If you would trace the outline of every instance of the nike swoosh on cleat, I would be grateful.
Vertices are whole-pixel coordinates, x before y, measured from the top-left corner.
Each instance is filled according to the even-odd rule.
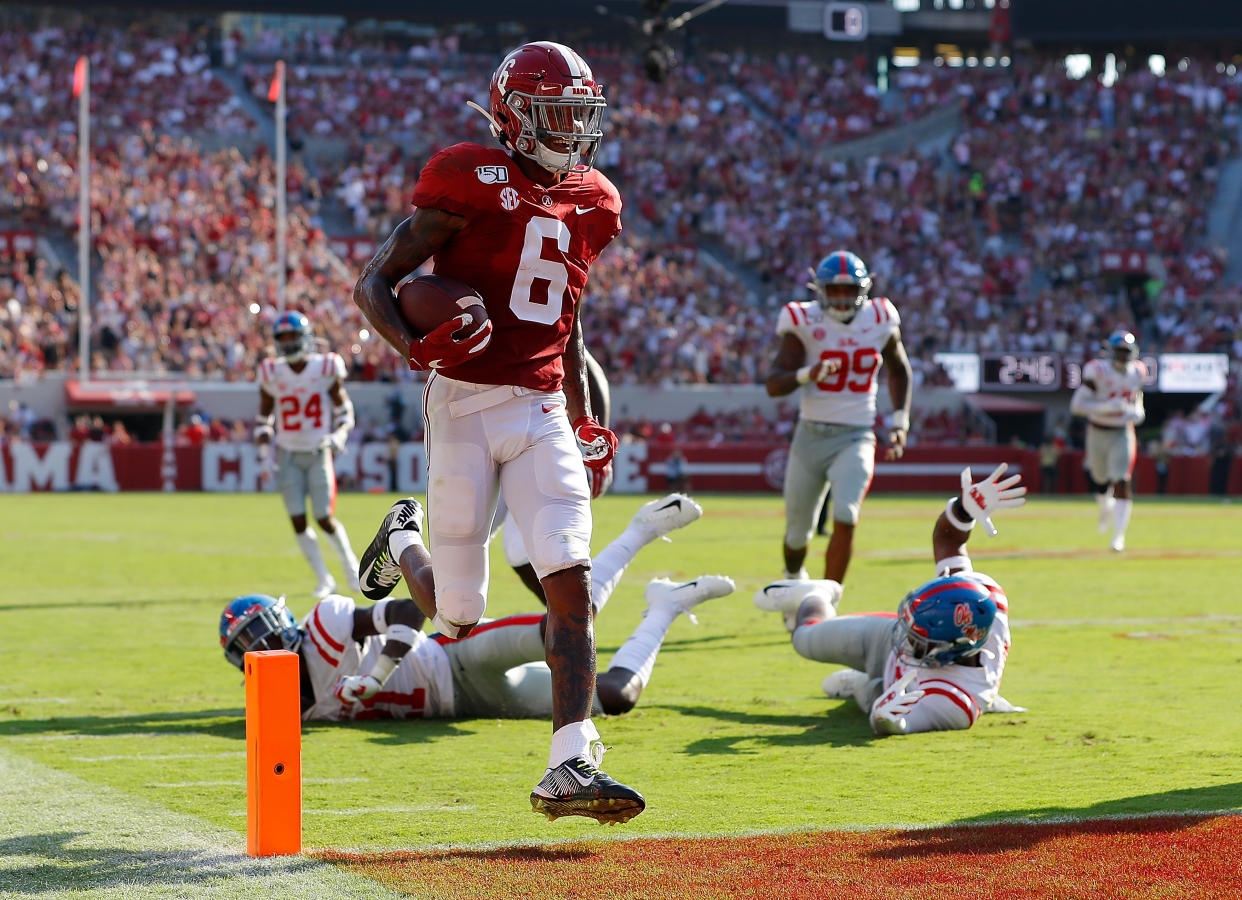
[[[784,588],[781,586],[776,586],[770,585],[763,588],[763,592],[766,596],[770,591],[775,590],[779,591]]]
[[[658,508],[659,511],[674,507],[680,509],[683,503],[679,500],[673,500],[669,502]]]
[[[673,590],[688,588],[694,588],[697,584],[697,580],[689,582],[680,585]]]

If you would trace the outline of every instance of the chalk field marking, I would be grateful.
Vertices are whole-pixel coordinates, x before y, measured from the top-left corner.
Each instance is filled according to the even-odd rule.
[[[1016,627],[1098,626],[1166,625],[1171,624],[1186,625],[1224,623],[1242,623],[1242,615],[1207,615],[1183,617],[1120,617],[1048,619],[1036,620],[1011,620],[1011,625]]]
[[[363,877],[304,856],[253,859],[245,855],[245,834],[82,779],[0,749],[0,839],[6,848],[4,890],[18,896],[36,896],[41,900],[131,900],[138,897],[175,897],[179,900],[252,900],[257,897],[278,897],[284,900],[401,900],[404,896]]]
[[[332,816],[357,816],[381,813],[408,814],[415,813],[473,811],[473,806],[460,804],[443,804],[437,805],[395,806],[380,807],[308,809],[304,807],[302,811],[303,816],[317,815]],[[233,815],[241,817],[247,814],[246,810],[234,811]]]
[[[49,703],[62,704],[68,704],[77,702],[76,698],[50,697],[22,697],[14,698],[0,697],[0,703],[5,704],[16,704],[20,703],[29,704]]]
[[[239,778],[230,780],[214,780],[146,783],[146,787],[171,789],[172,788],[213,787],[217,786],[236,787],[244,787],[244,779],[239,776]],[[340,778],[302,778],[302,784],[324,785],[333,784],[366,783],[371,780],[367,778],[355,777],[342,777]]]
[[[73,761],[90,763],[118,761],[156,761],[180,759],[206,759],[235,757],[242,758],[246,755],[244,751],[227,751],[214,753],[161,754],[141,755],[109,755],[93,757],[72,757]]]
[[[187,731],[176,732],[148,732],[97,734],[85,734],[63,733],[42,735],[36,734],[7,736],[4,740],[15,741],[58,741],[79,740],[126,739],[130,740],[151,737],[193,737],[202,736],[203,732]]]

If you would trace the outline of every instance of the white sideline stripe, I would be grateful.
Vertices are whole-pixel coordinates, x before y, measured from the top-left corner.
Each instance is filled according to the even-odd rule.
[[[4,738],[13,741],[53,741],[76,740],[117,739],[129,739],[153,737],[176,737],[201,736],[202,732],[190,731],[181,731],[177,732],[143,732],[100,734],[80,734],[66,733],[43,735],[17,735]]]
[[[230,780],[214,780],[171,782],[159,782],[147,783],[146,787],[157,788],[179,788],[217,786],[241,787],[244,783],[244,778],[240,777]],[[318,785],[352,783],[364,783],[371,780],[367,778],[355,777],[343,777],[341,778],[303,778],[300,782],[304,785],[311,784]]]
[[[958,476],[962,470],[972,464],[963,462],[955,463],[917,463],[895,462],[880,462],[875,464],[875,475],[932,476]],[[1011,463],[1010,470],[1018,473],[1022,468]]]
[[[14,698],[0,697],[0,703],[14,704],[19,703],[50,703],[67,704],[77,702],[76,698],[48,697],[22,697]]]
[[[201,759],[239,757],[245,757],[245,751],[227,751],[214,753],[164,754],[138,755],[109,755],[94,757],[71,757],[74,761],[91,763],[95,762],[116,761],[155,761],[179,759]]]
[[[96,784],[0,749],[0,833],[5,839],[6,859],[21,865],[4,870],[4,896],[37,896],[42,900],[133,900],[138,897],[175,897],[179,900],[252,900],[257,897],[278,897],[284,900],[401,900],[405,896],[345,870],[302,856],[253,859],[245,855],[244,833]]]
[[[1035,620],[1011,620],[1011,625],[1018,627],[1115,625],[1121,626],[1136,625],[1159,624],[1233,623],[1242,622],[1242,616],[1236,615],[1204,615],[1206,616],[1130,618],[1078,618]]]
[[[714,475],[751,475],[763,473],[763,464],[758,462],[748,463],[723,463],[689,462],[684,465],[684,469],[687,474]],[[667,465],[652,466],[652,469],[667,473]]]

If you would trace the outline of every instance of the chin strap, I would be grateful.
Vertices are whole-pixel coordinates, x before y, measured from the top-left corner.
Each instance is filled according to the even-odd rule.
[[[499,139],[503,139],[503,130],[491,113],[472,100],[467,100],[466,105],[474,109],[484,116],[488,121],[493,135]]]

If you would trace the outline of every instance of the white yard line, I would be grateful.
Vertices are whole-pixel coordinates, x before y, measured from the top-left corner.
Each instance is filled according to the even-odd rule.
[[[89,763],[119,761],[156,761],[178,759],[203,759],[237,757],[242,759],[245,755],[245,751],[225,751],[213,753],[161,754],[137,755],[109,755],[93,757],[70,757],[77,762],[85,762]]]
[[[158,788],[181,788],[215,786],[241,786],[244,782],[240,773],[238,779],[228,780],[215,780],[147,783],[145,787]],[[353,777],[342,777],[340,778],[303,778],[301,782],[304,785],[315,785],[361,783],[370,782],[369,778]]]
[[[90,782],[0,749],[0,841],[6,850],[0,860],[0,881],[4,896],[37,897],[42,900],[145,900],[149,898],[176,898],[180,900],[243,900],[273,896],[289,900],[397,900],[404,895],[385,889],[371,880],[303,856],[252,859],[246,856],[244,834]]]
[[[1023,620],[1019,619],[1011,620],[1011,627],[1069,626],[1123,626],[1165,624],[1207,624],[1242,623],[1242,615],[1205,615],[1201,616],[1167,617],[1117,617],[1048,619]]]

